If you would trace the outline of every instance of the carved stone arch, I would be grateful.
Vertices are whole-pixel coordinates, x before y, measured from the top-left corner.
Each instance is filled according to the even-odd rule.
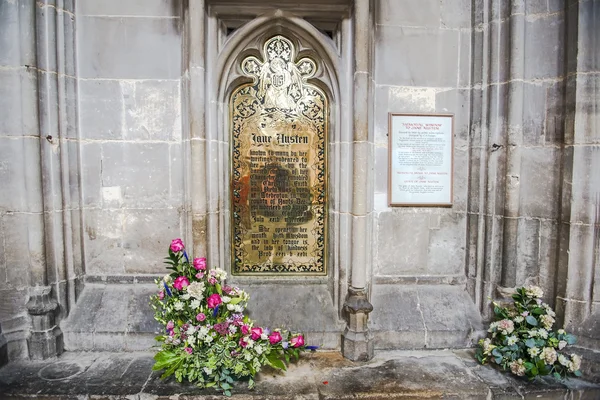
[[[326,91],[330,102],[329,153],[329,275],[303,278],[299,281],[291,278],[245,279],[242,284],[253,293],[252,299],[263,299],[268,303],[254,304],[254,310],[266,310],[270,318],[258,319],[263,323],[283,324],[292,329],[303,329],[309,339],[328,348],[341,348],[345,356],[355,360],[369,358],[372,354],[372,342],[366,323],[369,311],[367,271],[370,267],[368,239],[371,219],[367,172],[372,168],[372,138],[369,118],[372,102],[370,52],[372,29],[370,2],[366,0],[323,0],[327,16],[340,22],[335,35],[323,33],[307,20],[318,24],[324,13],[312,4],[265,1],[245,3],[236,9],[248,22],[230,29],[225,23],[232,13],[226,1],[201,0],[190,3],[184,15],[184,76],[182,80],[184,127],[184,157],[188,157],[185,184],[189,207],[183,223],[187,225],[188,239],[192,239],[194,254],[205,254],[212,266],[230,267],[230,213],[229,204],[230,182],[228,112],[228,98],[234,87],[245,81],[237,67],[242,57],[257,53],[263,41],[271,35],[281,33],[298,41],[301,56],[303,51],[320,59],[322,70],[310,81]],[[277,303],[279,315],[273,308],[273,300]],[[281,311],[295,309],[298,313]],[[319,310],[318,316],[310,310]]]

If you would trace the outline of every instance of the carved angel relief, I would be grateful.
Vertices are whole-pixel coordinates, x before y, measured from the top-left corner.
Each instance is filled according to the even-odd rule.
[[[233,93],[230,101],[232,144],[232,247],[234,274],[265,274],[322,275],[326,273],[325,251],[326,239],[326,212],[327,190],[326,186],[327,98],[319,88],[305,81],[316,74],[317,64],[307,56],[296,61],[296,51],[291,41],[279,34],[267,40],[263,48],[263,61],[254,56],[248,56],[241,63],[242,72],[253,79],[253,83],[241,85]]]

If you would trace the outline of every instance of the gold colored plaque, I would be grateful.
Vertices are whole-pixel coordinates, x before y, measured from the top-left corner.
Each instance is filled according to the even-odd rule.
[[[238,275],[326,275],[327,187],[326,158],[328,105],[326,96],[319,88],[306,82],[317,70],[316,62],[306,56],[296,61],[296,51],[291,40],[278,34],[265,42],[261,61],[256,56],[247,56],[240,65],[245,75],[253,78],[253,83],[242,85],[235,89],[230,98],[232,179],[232,239],[233,273]]]

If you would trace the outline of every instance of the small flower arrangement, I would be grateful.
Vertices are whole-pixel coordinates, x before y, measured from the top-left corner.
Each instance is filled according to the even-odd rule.
[[[301,351],[317,349],[313,346],[306,346],[303,335],[278,329],[272,330],[260,327],[243,314],[249,297],[242,289],[225,285],[227,273],[219,268],[207,269],[206,258],[194,258],[191,263],[180,238],[171,242],[166,263],[171,273],[156,281],[159,291],[151,297],[151,305],[155,312],[154,318],[164,327],[165,332],[155,338],[163,344],[156,355],[153,370],[165,370],[161,378],[173,375],[180,382],[187,380],[201,387],[215,387],[229,397],[234,380],[247,378],[250,389],[255,385],[254,377],[265,364],[284,371],[292,357],[297,360]]]
[[[581,359],[577,354],[566,355],[561,353],[567,346],[575,343],[575,337],[561,329],[554,332],[552,328],[555,322],[555,313],[549,305],[542,302],[543,291],[538,286],[529,286],[516,289],[516,293],[512,295],[513,304],[506,308],[494,302],[495,321],[491,323],[488,331],[492,338],[481,339],[476,354],[478,361],[484,364],[490,361],[496,364],[518,376],[525,376],[531,380],[541,375],[552,375],[558,379],[565,378],[569,375],[581,376]]]

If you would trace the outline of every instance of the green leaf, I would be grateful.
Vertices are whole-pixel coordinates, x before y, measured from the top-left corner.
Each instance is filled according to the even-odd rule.
[[[225,382],[224,381],[221,385],[221,388],[227,390],[227,389],[231,389],[232,387],[229,383]]]
[[[231,397],[231,395],[232,395],[230,390],[226,390],[225,389],[224,394],[226,397]]]
[[[538,324],[536,318],[530,315],[529,314],[526,318],[527,323],[528,323],[533,326],[537,326]]]
[[[575,336],[571,334],[567,334],[565,337],[565,342],[566,340],[568,344],[571,345],[576,343],[576,338]]]
[[[229,303],[233,305],[236,305],[242,301],[242,299],[240,298],[232,298],[230,302]]]
[[[525,340],[525,344],[528,348],[532,348],[535,347],[535,340],[532,338]]]
[[[576,377],[580,377],[582,376],[582,372],[579,370],[578,370],[573,373]]]
[[[531,312],[531,313],[536,315],[540,315],[544,313],[545,313],[545,309],[540,307],[535,307]]]
[[[222,293],[222,289],[220,284],[218,282],[217,284],[216,282],[215,287],[219,295],[223,294]]]
[[[279,359],[277,354],[273,353],[269,353],[266,358],[268,362],[272,367],[283,370],[286,370],[286,367],[282,360]]]
[[[498,348],[494,348],[492,352],[492,356],[493,355],[497,357],[502,357],[502,355]]]
[[[559,380],[561,379],[561,375],[557,372],[554,372],[553,374],[554,378],[558,379]]]

